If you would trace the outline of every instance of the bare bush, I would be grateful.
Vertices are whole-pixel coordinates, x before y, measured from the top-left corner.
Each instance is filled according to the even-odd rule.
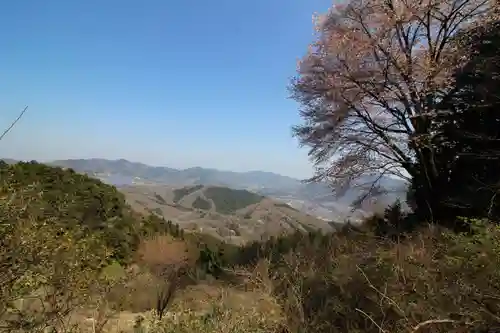
[[[271,270],[275,296],[279,299],[288,318],[288,325],[291,332],[378,332],[472,332],[487,328],[500,327],[500,308],[497,301],[500,296],[500,250],[499,246],[500,228],[473,220],[474,235],[457,235],[432,226],[421,230],[400,241],[377,237],[369,232],[342,234],[335,235],[328,246],[310,251],[300,249],[283,257]]]
[[[155,307],[157,316],[161,319],[165,311],[173,299],[175,292],[185,284],[188,278],[187,269],[193,262],[185,242],[174,239],[170,236],[164,235],[155,237],[143,241],[140,245],[138,250],[139,262],[146,266],[154,276],[156,285],[156,302]]]

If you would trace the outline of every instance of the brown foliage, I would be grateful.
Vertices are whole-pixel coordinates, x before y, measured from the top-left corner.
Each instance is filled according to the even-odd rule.
[[[500,229],[489,226],[476,229],[475,235],[455,235],[430,226],[400,241],[394,241],[378,237],[368,232],[333,235],[329,245],[324,248],[316,248],[312,251],[299,251],[286,256],[271,270],[275,295],[280,299],[289,319],[289,329],[294,332],[457,332],[480,332],[473,329],[500,327],[500,309],[496,301],[500,295],[500,273],[498,269],[500,262]]]
[[[138,258],[140,262],[148,266],[155,274],[160,275],[165,271],[172,269],[176,269],[187,264],[189,259],[187,245],[182,241],[176,240],[168,235],[160,235],[142,241],[139,246],[138,251]]]
[[[156,312],[160,320],[168,306],[172,301],[176,291],[184,286],[188,280],[188,268],[190,264],[194,263],[193,258],[190,254],[184,241],[177,240],[168,235],[161,235],[142,241],[139,247],[138,252],[139,262],[148,268],[154,276],[156,288]]]
[[[339,194],[361,176],[390,174],[405,178],[415,174],[415,163],[432,159],[433,150],[429,145],[431,133],[429,128],[430,120],[434,115],[434,104],[439,97],[447,93],[447,85],[452,69],[451,62],[454,58],[457,50],[452,47],[451,41],[458,30],[482,22],[494,6],[492,0],[351,0],[345,5],[338,5],[317,19],[317,39],[299,65],[298,76],[292,84],[293,98],[303,106],[301,113],[305,124],[295,127],[294,132],[302,144],[310,147],[310,155],[317,169],[316,176],[311,180],[331,180]],[[434,173],[432,164],[424,163],[425,172]],[[358,184],[368,190],[373,189],[371,184]]]

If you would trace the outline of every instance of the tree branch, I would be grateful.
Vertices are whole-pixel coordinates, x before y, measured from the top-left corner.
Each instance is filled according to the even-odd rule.
[[[6,130],[0,136],[0,141],[5,137],[15,125],[23,116],[26,111],[28,108],[28,106],[26,106],[20,114]]]

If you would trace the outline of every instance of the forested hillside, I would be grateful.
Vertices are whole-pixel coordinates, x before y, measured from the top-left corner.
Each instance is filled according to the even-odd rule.
[[[230,243],[237,244],[243,244],[249,241],[266,239],[272,236],[292,233],[298,230],[302,231],[319,230],[330,231],[334,230],[329,222],[301,212],[279,201],[268,198],[246,190],[240,190],[223,187],[198,185],[176,188],[158,185],[136,185],[119,188],[132,207],[138,211],[152,213],[161,218],[171,220],[188,232],[193,231],[208,234]]]

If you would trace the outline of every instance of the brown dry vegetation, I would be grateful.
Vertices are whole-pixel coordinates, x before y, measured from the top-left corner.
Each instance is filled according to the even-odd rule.
[[[164,236],[143,242],[141,259],[133,269],[124,271],[125,278],[119,279],[107,289],[101,285],[100,289],[94,289],[94,301],[86,300],[69,316],[64,312],[59,313],[67,323],[77,323],[72,329],[107,332],[134,331],[134,326],[140,326],[149,332],[274,332],[285,329],[294,332],[468,332],[474,329],[493,328],[500,324],[498,301],[500,297],[500,228],[477,223],[475,235],[457,235],[431,226],[399,241],[378,237],[368,230],[351,230],[328,236],[321,244],[305,237],[297,248],[274,261],[262,259],[257,265],[231,270],[239,279],[237,284],[221,281],[200,280],[182,284],[179,279],[179,269],[188,262],[184,246]],[[163,301],[166,308],[159,311],[158,304]],[[51,258],[56,266],[65,264]],[[140,325],[135,320],[144,317]],[[25,332],[19,328],[13,332]],[[62,326],[52,323],[61,330]]]
[[[473,329],[500,327],[498,300],[500,296],[499,246],[500,228],[478,223],[475,235],[457,235],[433,226],[427,228],[398,241],[375,236],[372,232],[351,231],[333,236],[326,245],[318,247],[310,244],[281,258],[271,269],[275,288],[274,292],[288,315],[288,325],[297,331],[312,332],[469,332]]]
[[[33,193],[33,187],[18,186],[9,178],[3,178],[1,226],[2,234],[0,288],[0,323],[2,331],[15,333],[40,332],[51,328],[61,332],[240,332],[394,332],[468,332],[485,328],[493,329],[500,324],[500,312],[497,301],[500,297],[500,229],[496,226],[475,220],[469,221],[472,231],[461,235],[432,225],[408,234],[383,233],[393,229],[381,227],[385,220],[372,219],[363,229],[346,228],[334,234],[297,234],[272,240],[253,256],[247,257],[242,249],[222,261],[216,252],[207,249],[203,254],[195,245],[199,240],[174,238],[163,231],[140,233],[140,241],[128,260],[118,263],[112,259],[113,251],[104,241],[107,234],[87,233],[76,224],[70,228],[54,223],[50,216],[35,217],[23,209],[30,201],[40,208],[45,203]],[[34,164],[13,166],[8,168],[41,168]],[[392,218],[397,222],[398,214],[391,214]]]

